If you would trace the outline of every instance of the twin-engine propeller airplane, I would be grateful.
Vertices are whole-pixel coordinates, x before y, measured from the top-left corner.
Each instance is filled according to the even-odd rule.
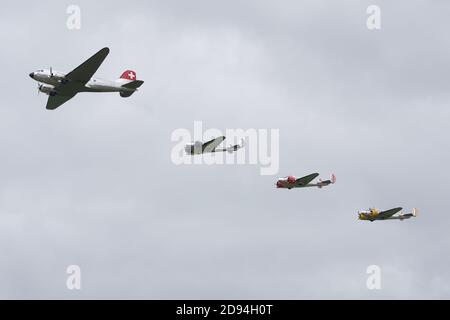
[[[98,69],[110,52],[109,48],[103,48],[75,69],[67,74],[49,69],[43,69],[30,73],[29,76],[38,82],[38,92],[46,93],[49,97],[46,107],[46,109],[53,110],[60,106],[72,98],[78,93],[83,92],[119,92],[121,97],[129,97],[145,82],[141,80],[137,80],[135,72],[130,70],[125,71],[119,79],[115,81],[104,80],[95,78],[91,78]]]
[[[316,187],[321,188],[327,186],[336,182],[336,177],[333,173],[329,180],[323,180],[319,179],[318,183],[311,183],[315,178],[319,176],[319,173],[315,173],[308,175],[298,179],[293,176],[283,177],[285,178],[279,178],[276,184],[276,188],[285,188],[290,189],[295,188]]]
[[[380,211],[374,208],[370,208],[369,210],[365,211],[358,211],[358,220],[367,220],[372,222],[376,220],[398,220],[402,221],[409,218],[416,217],[418,213],[418,209],[414,208],[411,213],[405,213],[400,212],[403,208],[399,207],[384,211]],[[394,215],[399,212],[401,213],[398,215]]]
[[[241,140],[241,144],[235,145],[230,145],[229,147],[221,149],[216,148],[227,138],[224,136],[222,136],[211,140],[205,143],[198,141],[192,143],[185,146],[185,152],[189,155],[194,155],[206,153],[227,152],[231,153],[240,149],[244,147],[244,139]]]

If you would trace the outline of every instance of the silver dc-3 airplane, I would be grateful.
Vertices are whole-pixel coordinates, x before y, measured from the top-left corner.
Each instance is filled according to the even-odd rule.
[[[376,220],[398,220],[402,221],[409,218],[416,217],[418,213],[418,209],[414,208],[411,213],[407,213],[405,214],[400,211],[404,208],[399,207],[383,211],[380,211],[374,208],[370,208],[366,211],[358,211],[358,220],[365,220],[372,222]],[[401,214],[396,215],[399,211]]]
[[[72,98],[78,93],[83,92],[119,92],[121,97],[129,97],[145,82],[141,80],[137,80],[135,71],[126,70],[118,80],[112,81],[93,78],[93,76],[110,52],[109,48],[103,48],[75,69],[68,73],[59,72],[52,69],[44,69],[38,70],[29,74],[30,77],[38,82],[38,92],[43,92],[49,96],[46,109],[53,110],[57,108]]]
[[[244,139],[241,140],[241,144],[235,145],[231,145],[227,148],[217,149],[217,147],[226,139],[225,135],[220,137],[216,138],[204,143],[200,141],[198,141],[185,145],[185,152],[189,155],[194,155],[206,153],[227,152],[231,153],[240,149],[244,147]]]
[[[283,188],[290,189],[295,188],[316,187],[321,188],[327,186],[336,182],[336,177],[333,173],[329,180],[323,180],[319,179],[318,183],[310,183],[320,175],[318,173],[314,173],[300,178],[293,177],[295,176],[290,176],[278,179],[276,183],[276,188]]]

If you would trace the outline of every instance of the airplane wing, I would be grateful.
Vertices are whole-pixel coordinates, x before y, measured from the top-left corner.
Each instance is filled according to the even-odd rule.
[[[63,95],[49,96],[48,103],[47,101],[46,109],[51,110],[53,110],[57,108],[75,96],[76,93],[68,96]]]
[[[202,149],[203,152],[214,152],[217,147],[225,140],[225,136],[221,136],[221,137],[216,138],[207,142],[203,144]]]
[[[397,207],[399,208],[395,208],[388,210],[380,212],[377,218],[382,219],[390,218],[391,217],[395,214],[402,210],[402,207]]]
[[[109,48],[105,47],[99,51],[79,66],[65,76],[69,81],[66,83],[62,83],[55,88],[58,92],[58,95],[49,97],[46,108],[49,110],[53,110],[57,108],[75,96],[87,82],[91,79],[94,74],[98,69],[105,59],[109,53]]]
[[[296,180],[295,185],[300,186],[304,186],[308,184],[317,177],[320,175],[318,173],[314,173],[307,176],[300,178]]]
[[[109,48],[105,47],[99,51],[72,71],[65,76],[72,81],[78,82],[84,85],[89,81],[98,69],[105,59],[110,52]]]

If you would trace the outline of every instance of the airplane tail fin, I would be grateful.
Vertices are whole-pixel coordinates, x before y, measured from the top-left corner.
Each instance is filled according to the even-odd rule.
[[[330,180],[332,184],[336,183],[336,178],[335,174],[331,174]]]
[[[225,150],[229,152],[230,153],[231,153],[238,150],[242,148],[244,148],[245,144],[245,140],[243,139],[241,139],[240,144],[235,145],[231,145],[227,148]]]
[[[137,80],[137,75],[135,71],[131,70],[126,70],[121,74],[120,78],[116,80],[116,83],[123,85],[130,83],[131,83]]]
[[[133,81],[137,80],[137,75],[135,71],[131,70],[127,70],[125,71],[124,71],[118,80],[119,81],[124,81],[124,82],[128,80],[129,81]]]
[[[413,217],[417,217],[418,211],[418,209],[417,208],[413,208],[412,213],[402,214],[399,215],[399,219],[402,221],[403,219],[407,219]]]

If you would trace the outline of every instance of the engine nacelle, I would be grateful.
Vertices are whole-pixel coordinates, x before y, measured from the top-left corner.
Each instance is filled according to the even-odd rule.
[[[49,95],[53,96],[56,95],[55,87],[51,85],[44,84],[40,84],[38,88],[40,92],[42,92],[48,95]]]
[[[193,145],[195,149],[196,147],[196,149],[198,148],[202,148],[203,144],[201,141],[195,141]]]
[[[287,177],[287,179],[288,183],[292,184],[296,182],[296,177],[292,176],[291,176]]]
[[[187,154],[201,154],[203,150],[202,149],[203,143],[199,141],[196,141],[196,142],[188,144],[185,146],[185,150]]]

